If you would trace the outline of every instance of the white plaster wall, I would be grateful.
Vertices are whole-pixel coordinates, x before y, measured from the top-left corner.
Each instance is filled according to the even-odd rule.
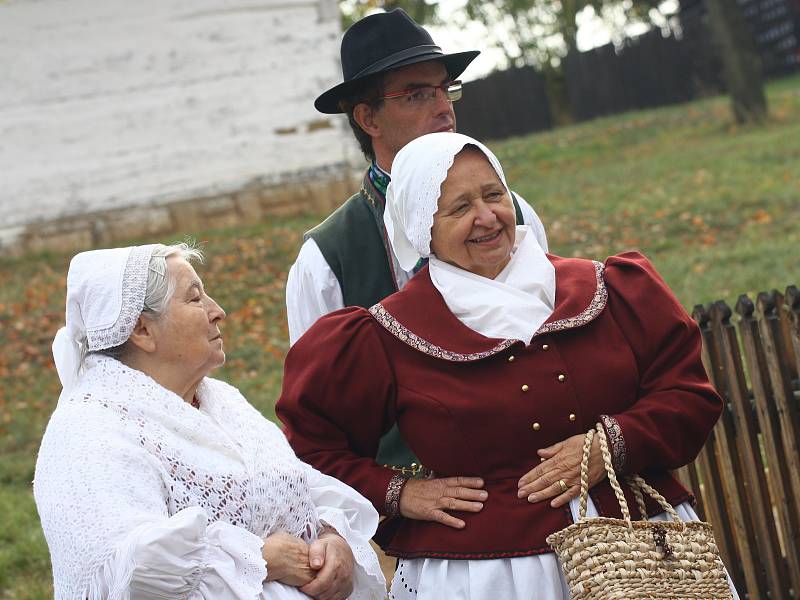
[[[316,94],[342,79],[338,58],[340,32],[336,0],[0,0],[0,230],[87,212],[195,197],[238,189],[253,180],[278,181],[312,169],[360,160],[343,118],[322,116],[312,107]],[[325,119],[335,126],[325,128]]]

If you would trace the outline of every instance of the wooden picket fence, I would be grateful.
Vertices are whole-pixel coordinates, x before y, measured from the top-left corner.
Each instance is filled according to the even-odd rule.
[[[733,311],[723,302],[694,307],[693,316],[701,328],[703,339],[703,359],[711,380],[726,403],[726,407],[703,450],[693,463],[679,470],[676,474],[696,493],[700,516],[711,522],[724,561],[742,599],[759,600],[800,600],[800,392],[800,290],[791,285],[784,294],[775,291],[759,294],[754,302],[745,295],[740,297]]]

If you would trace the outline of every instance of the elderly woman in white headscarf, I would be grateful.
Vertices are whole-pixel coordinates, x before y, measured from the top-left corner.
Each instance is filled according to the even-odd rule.
[[[84,252],[72,258],[67,279],[66,325],[57,335],[52,348],[63,391],[44,435],[36,467],[34,494],[52,559],[56,599],[161,598],[377,599],[385,597],[385,583],[369,541],[377,525],[377,514],[369,503],[351,488],[299,461],[281,432],[252,407],[234,387],[206,376],[225,360],[220,325],[226,312],[209,296],[189,260],[201,258],[198,251],[182,244],[174,246],[155,245]]]
[[[385,214],[386,231],[401,266],[407,270],[430,258],[404,288],[367,310],[351,306],[322,318],[291,348],[286,360],[282,395],[276,407],[294,450],[317,468],[354,486],[386,516],[375,537],[387,554],[401,558],[390,590],[394,598],[497,600],[566,600],[569,596],[557,559],[546,539],[576,519],[584,434],[600,421],[610,442],[618,474],[646,473],[646,479],[687,519],[695,518],[688,493],[668,472],[689,462],[699,452],[721,411],[722,402],[709,383],[700,359],[700,332],[646,258],[634,252],[611,257],[605,263],[546,255],[528,228],[515,225],[514,211],[501,166],[488,148],[467,136],[436,132],[411,141],[394,159]],[[395,422],[429,476],[412,480],[374,460],[380,438]],[[621,516],[595,439],[589,460],[589,515]],[[665,519],[658,504],[647,503],[648,516]]]

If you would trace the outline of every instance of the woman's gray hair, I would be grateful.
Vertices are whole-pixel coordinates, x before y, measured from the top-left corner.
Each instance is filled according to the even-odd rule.
[[[155,320],[163,318],[177,286],[175,278],[170,276],[167,267],[167,258],[178,255],[188,262],[202,262],[204,258],[202,251],[193,244],[183,242],[170,245],[158,244],[152,252],[148,267],[148,277],[142,315]],[[97,351],[97,353],[119,359],[126,353],[127,341],[115,347]]]
[[[142,314],[153,319],[159,319],[164,315],[175,290],[176,280],[168,275],[166,258],[175,255],[179,255],[188,262],[203,262],[203,255],[201,250],[187,243],[179,243],[171,245],[158,245],[153,251],[149,264],[147,286]]]

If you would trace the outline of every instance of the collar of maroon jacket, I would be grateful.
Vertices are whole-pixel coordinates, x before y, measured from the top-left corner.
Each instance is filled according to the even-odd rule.
[[[370,309],[372,316],[393,335],[417,350],[443,359],[462,362],[481,359],[504,350],[515,344],[523,344],[518,340],[504,340],[485,337],[462,324],[450,311],[441,295],[431,281],[427,265],[399,292],[390,296]],[[554,312],[535,334],[531,344],[538,336],[583,326],[596,318],[605,308],[608,296],[603,276],[604,265],[600,262],[547,255],[556,270],[556,291]]]

